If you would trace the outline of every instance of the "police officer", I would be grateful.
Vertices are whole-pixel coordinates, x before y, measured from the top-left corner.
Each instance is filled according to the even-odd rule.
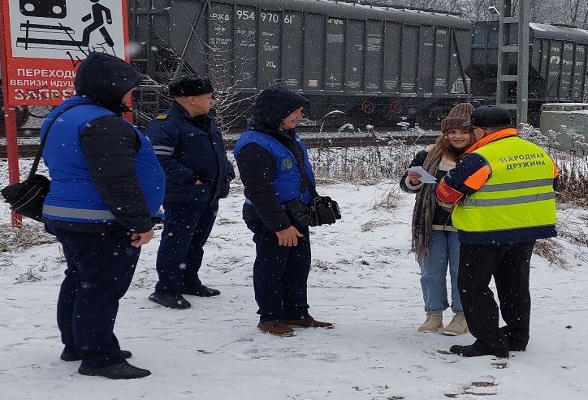
[[[543,149],[518,137],[516,129],[511,128],[511,119],[509,111],[499,106],[482,106],[474,111],[464,126],[472,127],[477,142],[466,151],[466,157],[441,180],[436,190],[437,197],[443,202],[456,203],[452,216],[453,225],[457,228],[460,245],[460,257],[458,282],[462,303],[469,328],[476,341],[469,346],[455,345],[450,348],[450,352],[467,357],[490,355],[504,358],[509,356],[509,351],[524,351],[529,341],[530,307],[531,303],[529,288],[530,260],[536,239],[556,236],[555,224],[556,220],[555,191],[557,169],[552,159]],[[489,285],[492,276],[495,281],[502,318],[507,325],[499,329],[498,306]]]
[[[182,294],[204,297],[220,295],[220,291],[203,285],[198,275],[204,254],[203,248],[214,225],[219,205],[219,199],[228,196],[230,182],[235,176],[233,167],[227,158],[225,147],[210,110],[214,103],[214,89],[209,79],[192,76],[185,76],[173,80],[169,85],[169,93],[174,99],[172,106],[163,114],[156,117],[147,127],[146,133],[165,172],[166,184],[164,203],[164,227],[157,256],[156,267],[159,279],[149,299],[166,307],[180,309],[188,309],[191,305]]]
[[[309,328],[313,327],[332,328],[333,324],[316,320],[308,314],[307,283],[311,261],[311,254],[308,221],[304,221],[304,216],[296,212],[312,201],[308,185],[314,185],[314,177],[305,146],[294,130],[296,123],[302,116],[302,109],[309,101],[304,97],[281,87],[272,87],[263,91],[256,100],[251,127],[237,141],[234,152],[246,196],[243,212],[243,217],[247,225],[254,234],[257,254],[253,269],[253,284],[260,317],[258,328],[263,332],[278,336],[294,336],[293,327]],[[302,181],[310,180],[304,187]],[[290,209],[286,204],[295,204]]]

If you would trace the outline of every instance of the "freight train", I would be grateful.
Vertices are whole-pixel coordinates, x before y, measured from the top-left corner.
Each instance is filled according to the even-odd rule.
[[[495,102],[498,36],[498,22],[480,22],[472,24],[455,13],[406,9],[321,0],[219,0],[209,1],[187,0],[130,0],[132,42],[140,45],[132,61],[157,82],[163,84],[177,74],[192,73],[210,76],[216,84],[229,124],[241,125],[255,93],[275,83],[302,93],[311,100],[308,117],[323,124],[326,115],[342,116],[351,123],[392,126],[402,121],[414,122],[427,127],[435,127],[456,102],[467,101],[483,104]],[[538,123],[540,106],[544,102],[584,102],[586,95],[588,31],[575,28],[531,23],[530,28],[529,96],[529,122]],[[516,54],[509,54],[504,61],[503,73],[516,74]],[[516,102],[516,86],[513,82],[508,90],[509,102]],[[158,107],[159,101],[144,101],[148,115],[149,107]],[[516,38],[516,26],[505,33]]]
[[[243,127],[256,94],[267,86],[278,84],[299,92],[311,100],[307,113],[308,121],[323,125],[345,121],[355,125],[394,126],[401,121],[434,128],[455,103],[463,101],[486,104],[495,102],[498,29],[498,22],[471,22],[454,13],[428,10],[417,10],[325,0],[128,0],[131,61],[146,75],[135,100],[139,126],[170,104],[165,85],[174,77],[189,73],[211,77],[217,90],[217,111],[226,127]],[[588,30],[531,23],[530,28],[529,99],[529,123],[538,122],[540,105],[546,102],[584,102],[587,95],[587,66]],[[505,58],[503,73],[516,74],[516,53]],[[511,102],[515,102],[516,88],[513,82],[508,93]],[[516,37],[516,28],[505,35]]]

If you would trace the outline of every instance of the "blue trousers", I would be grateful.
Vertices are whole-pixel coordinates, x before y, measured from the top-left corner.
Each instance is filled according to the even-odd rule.
[[[128,232],[97,233],[81,233],[48,227],[49,231],[54,234],[62,245],[67,264],[57,303],[57,321],[63,343],[70,352],[73,348],[82,358],[82,366],[90,368],[101,368],[124,361],[120,351],[119,343],[113,331],[120,300],[129,288],[141,250],[132,246]]]
[[[280,246],[275,232],[268,229],[259,219],[247,221],[248,228],[254,233],[253,239],[256,245],[256,258],[253,271],[253,282],[256,302],[259,308],[258,313],[261,321],[266,321],[278,319],[299,319],[308,316],[307,285],[311,261],[311,252],[308,227],[297,228],[304,237],[298,239],[298,245],[293,247]]]
[[[449,265],[449,271],[451,283],[451,308],[454,313],[463,313],[463,309],[457,284],[459,264],[460,246],[457,232],[433,230],[428,244],[429,256],[427,259],[420,259],[419,264],[421,268],[421,285],[426,313],[436,313],[444,311],[449,307],[447,289],[447,273]]]
[[[218,201],[211,205],[196,203],[164,203],[164,226],[158,251],[156,265],[159,280],[155,287],[156,291],[180,292],[184,289],[200,287],[202,284],[198,276],[204,253],[203,248],[212,230],[218,211]]]

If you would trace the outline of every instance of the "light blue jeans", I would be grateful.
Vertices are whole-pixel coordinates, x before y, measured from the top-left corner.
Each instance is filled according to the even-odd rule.
[[[460,244],[459,244],[457,232],[434,230],[431,235],[428,246],[429,250],[429,255],[428,260],[419,259],[419,264],[421,268],[421,284],[425,306],[426,313],[436,313],[441,312],[449,308],[447,289],[447,270],[448,264],[451,280],[451,297],[452,299],[451,308],[454,313],[463,314],[463,309],[460,298],[457,284]]]

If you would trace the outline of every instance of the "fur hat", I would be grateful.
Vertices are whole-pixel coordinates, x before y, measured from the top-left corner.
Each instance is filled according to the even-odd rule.
[[[463,124],[470,119],[470,117],[474,110],[474,106],[469,103],[459,103],[452,108],[448,114],[446,118],[441,121],[441,131],[444,133],[452,129],[462,129]]]
[[[214,90],[210,79],[193,76],[184,76],[172,80],[169,84],[169,95],[173,97],[178,97],[197,96],[214,92]]]

